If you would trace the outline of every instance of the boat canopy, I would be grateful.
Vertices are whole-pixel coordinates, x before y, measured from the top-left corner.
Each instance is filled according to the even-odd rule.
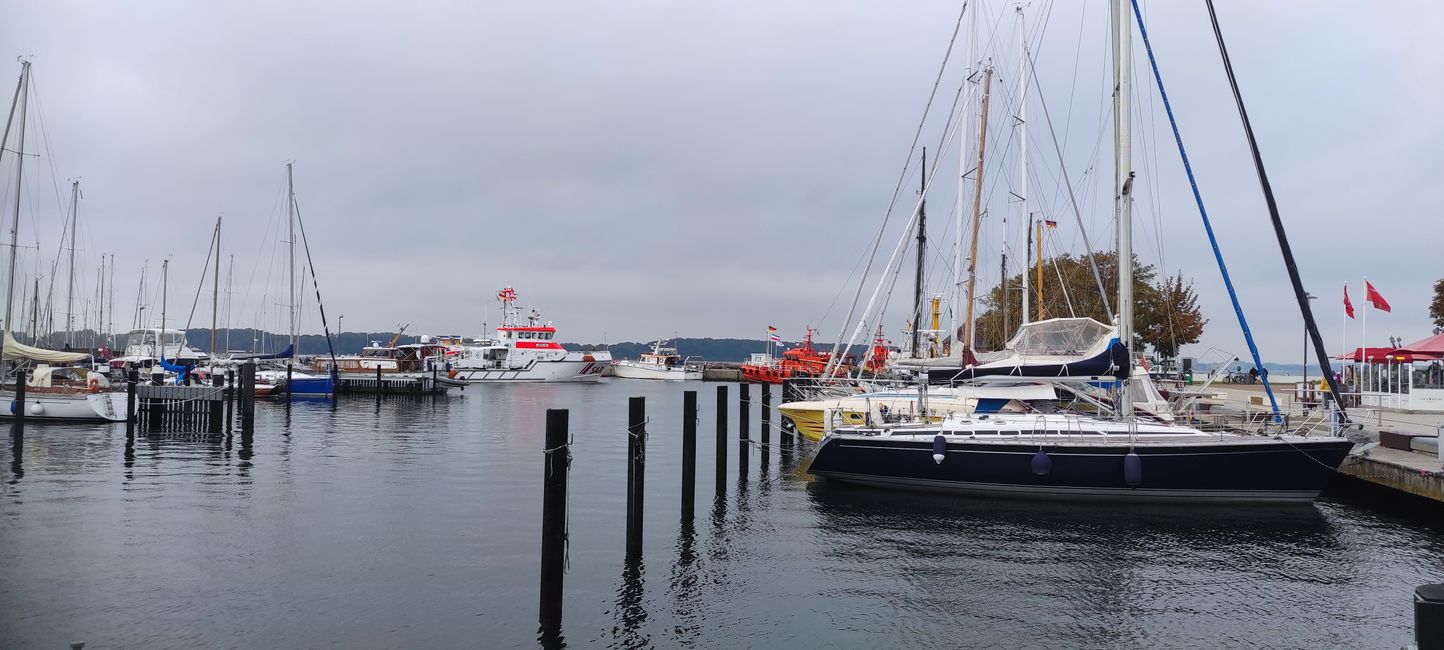
[[[1090,318],[1057,318],[1023,324],[1016,335],[1005,346],[1023,357],[1038,356],[1074,356],[1084,354],[1116,335],[1113,328]]]
[[[6,331],[4,335],[4,351],[3,358],[7,360],[28,360],[51,363],[74,363],[84,361],[90,358],[90,354],[86,353],[66,352],[50,350],[22,344],[15,340],[11,332]]]

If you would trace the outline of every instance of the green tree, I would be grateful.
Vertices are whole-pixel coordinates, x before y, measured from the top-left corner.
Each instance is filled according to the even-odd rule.
[[[1202,316],[1192,284],[1179,275],[1159,279],[1156,267],[1138,263],[1135,258],[1134,270],[1135,342],[1151,347],[1158,356],[1173,357],[1181,346],[1199,341],[1206,321]],[[1035,268],[1028,269],[1032,302],[1030,320],[1075,316],[1092,318],[1105,323],[1112,322],[1086,257],[1065,254],[1046,260],[1042,270],[1042,304],[1037,299],[1038,275]],[[1022,273],[1009,276],[1005,315],[1002,289],[996,285],[980,299],[983,312],[977,319],[977,344],[980,349],[998,349],[1015,333],[1020,322]],[[1109,306],[1116,309],[1117,259],[1115,252],[1094,253],[1108,296]]]
[[[1434,288],[1434,296],[1429,309],[1429,315],[1432,319],[1435,326],[1444,328],[1444,278],[1435,283]]]

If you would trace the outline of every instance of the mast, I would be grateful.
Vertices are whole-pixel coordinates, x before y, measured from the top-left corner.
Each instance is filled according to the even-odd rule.
[[[18,232],[22,187],[22,177],[24,157],[25,131],[27,112],[30,62],[22,61],[22,68],[17,87],[17,102],[20,114],[16,152],[15,191],[13,217],[11,226],[5,316],[2,331],[9,332],[12,328],[12,306],[18,244]],[[9,123],[7,119],[5,135],[0,145],[8,144]],[[4,337],[0,335],[0,360],[3,360]],[[11,105],[13,115],[15,105]]]
[[[1037,307],[1037,320],[1043,320],[1044,311],[1043,264],[1043,224],[1041,218],[1036,221],[1034,229],[1035,233],[1034,242],[1036,249],[1034,264],[1035,266]]]
[[[920,327],[923,315],[924,267],[925,263],[926,235],[925,190],[928,176],[927,169],[926,147],[922,151],[922,161],[920,169],[920,192],[924,198],[920,201],[917,240],[915,287],[912,321],[911,346],[913,358],[919,358]]]
[[[1134,327],[1131,192],[1133,173],[1131,164],[1131,19],[1121,0],[1112,0],[1114,46],[1114,64],[1115,163],[1115,201],[1117,221],[1118,315],[1119,337],[1128,352],[1128,359],[1122,371],[1123,381],[1119,404],[1119,414],[1130,421],[1133,416],[1133,404],[1128,377],[1131,375],[1134,355]]]
[[[976,277],[976,262],[981,214],[981,195],[983,188],[983,167],[986,143],[988,113],[990,98],[990,83],[993,70],[990,66],[984,69],[984,74],[980,129],[978,141],[977,160],[970,249],[967,266],[968,275],[966,301],[965,335],[963,341],[965,359],[974,342],[974,316]]]
[[[105,307],[105,301],[106,279],[105,275],[106,267],[106,260],[104,255],[102,255],[97,280],[97,301],[98,311],[96,328],[92,333],[92,342],[90,347],[94,348],[100,346],[95,345],[95,339],[97,335],[103,338]]]
[[[110,256],[110,263],[108,268],[109,274],[107,305],[107,312],[111,320],[105,324],[106,333],[106,346],[114,348],[112,337],[114,330],[114,270],[115,266],[113,252]]]
[[[227,300],[225,301],[226,317],[226,323],[225,346],[227,350],[231,350],[231,335],[233,327],[231,321],[231,299],[234,264],[234,254],[231,254],[228,268],[227,291]]]
[[[975,114],[973,93],[968,93],[965,109],[959,117],[968,127],[968,132],[959,134],[965,136],[959,138],[959,164],[956,221],[953,268],[954,272],[950,298],[949,315],[949,331],[947,339],[956,344],[959,333],[958,311],[963,283],[963,239],[965,228],[964,198],[966,194],[967,170],[964,163],[968,158],[968,143],[972,142],[971,130]],[[974,3],[968,3],[964,10],[969,14],[969,49],[966,72],[966,81],[975,84],[976,80],[978,60],[978,10]]]
[[[219,266],[220,244],[222,217],[218,216],[215,228],[215,264],[213,270],[213,293],[212,320],[210,336],[210,354],[213,365],[216,353],[216,340],[219,298]]]
[[[38,276],[34,281],[34,292],[31,298],[32,306],[32,310],[30,326],[30,337],[32,345],[38,345],[38,335],[37,330],[38,324]]]
[[[164,358],[164,344],[166,319],[168,284],[168,258],[163,260],[162,273],[162,296],[161,325],[159,333],[157,337],[157,358]]]
[[[70,208],[70,221],[69,225],[70,241],[68,261],[67,292],[66,345],[68,349],[72,347],[74,342],[73,330],[74,276],[75,233],[78,199],[78,180],[72,180],[72,194]]]
[[[296,353],[297,333],[297,316],[296,311],[297,295],[297,285],[295,275],[295,264],[296,260],[295,251],[295,206],[292,163],[288,162],[286,166],[287,176],[287,192],[289,247],[289,324],[290,344],[293,357]]]
[[[1025,230],[1031,238],[1031,220],[1028,208],[1028,151],[1026,109],[1027,72],[1028,68],[1026,33],[1023,6],[1016,7],[1019,36],[1019,95],[1017,105],[1016,125],[1019,145],[1019,179],[1016,185],[1016,193],[1019,200],[1021,217],[1020,222],[1024,224]],[[1022,276],[1023,283],[1020,326],[1029,323],[1029,299],[1028,266],[1025,261]],[[1025,260],[1029,253],[1025,247]]]

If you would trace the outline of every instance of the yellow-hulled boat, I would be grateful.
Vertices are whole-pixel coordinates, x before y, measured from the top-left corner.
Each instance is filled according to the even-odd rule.
[[[819,441],[834,427],[848,425],[865,425],[872,421],[884,421],[890,415],[916,415],[918,396],[916,389],[901,389],[826,399],[783,403],[778,408],[784,429],[793,430],[811,441]],[[1057,399],[1052,386],[1027,384],[1008,386],[984,386],[929,389],[927,419],[939,421],[950,413],[963,414],[975,412],[980,402],[985,404],[987,412],[1021,412],[1027,410],[1026,402]]]

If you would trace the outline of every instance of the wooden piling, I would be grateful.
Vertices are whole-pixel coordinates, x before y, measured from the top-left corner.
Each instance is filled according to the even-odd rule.
[[[225,410],[226,432],[228,433],[234,430],[234,403],[237,390],[234,371],[228,370],[226,374],[225,405]]]
[[[570,460],[568,440],[568,409],[548,409],[546,419],[544,460],[542,529],[539,620],[544,634],[558,632],[562,619],[562,604],[566,537],[567,483]]]
[[[763,383],[760,388],[761,392],[761,426],[760,439],[765,454],[770,441],[771,437],[771,384],[767,383]]]
[[[643,513],[644,505],[645,443],[645,397],[631,397],[629,400],[627,490],[627,539],[626,544],[628,557],[639,558],[642,553]]]
[[[16,377],[15,396],[13,411],[15,430],[17,434],[23,432],[24,425],[27,413],[27,407],[25,401],[26,377],[27,371],[24,369],[17,369]]]
[[[292,400],[293,390],[293,363],[288,362],[286,368],[286,389],[287,405],[289,406]]]
[[[717,390],[716,439],[716,484],[718,495],[724,494],[726,489],[727,451],[727,389],[726,385],[719,385]]]
[[[240,398],[240,412],[241,425],[243,434],[252,432],[254,428],[255,382],[255,363],[247,360],[239,369],[241,389]]]
[[[749,472],[750,452],[749,448],[750,440],[750,382],[740,382],[738,386],[739,394],[739,436],[738,440],[739,456],[738,460],[739,478],[745,478]]]
[[[223,432],[223,415],[224,403],[223,399],[213,399],[208,401],[209,408],[208,421],[208,432],[214,434],[219,434]],[[225,377],[218,373],[213,373],[212,380],[212,385],[216,392],[216,397],[219,398],[225,389],[224,381]]]
[[[132,434],[138,418],[136,404],[136,393],[139,374],[137,370],[132,369],[128,372],[127,379],[127,409],[126,411],[127,433]]]
[[[697,391],[684,391],[682,434],[683,439],[682,482],[681,490],[682,498],[681,511],[684,521],[691,521],[694,515],[697,437]]]

